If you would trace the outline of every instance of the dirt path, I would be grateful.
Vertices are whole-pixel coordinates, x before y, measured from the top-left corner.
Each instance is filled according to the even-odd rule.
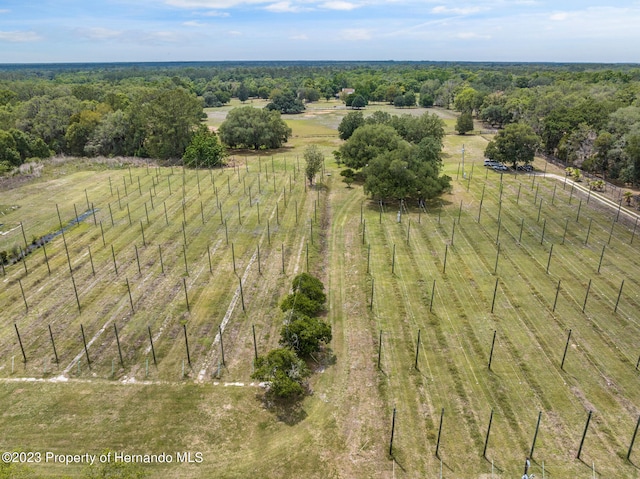
[[[626,208],[621,208],[619,204],[603,195],[593,191],[589,192],[589,188],[579,183],[564,177],[560,175],[547,173],[536,173],[536,176],[550,177],[573,187],[586,194],[590,193],[590,197],[594,199],[603,205],[611,209],[616,210],[620,209],[620,214],[634,221],[640,220],[640,214],[630,211]]]
[[[332,187],[329,200],[331,206],[330,219],[329,268],[328,273],[329,309],[334,338],[332,344],[338,360],[335,373],[335,381],[327,393],[327,399],[337,403],[336,418],[345,445],[339,461],[343,477],[384,477],[384,471],[376,470],[376,464],[384,454],[379,439],[384,433],[381,418],[386,418],[388,412],[380,395],[375,394],[378,381],[373,360],[375,350],[366,298],[360,285],[364,283],[364,275],[357,219],[362,198],[357,189],[346,189],[341,184]],[[338,415],[338,410],[346,412]]]

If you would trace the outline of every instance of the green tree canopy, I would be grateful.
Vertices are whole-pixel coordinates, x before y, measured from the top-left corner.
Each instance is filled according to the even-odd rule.
[[[264,107],[268,110],[273,110],[278,111],[283,114],[296,114],[304,111],[305,107],[302,101],[298,99],[294,91],[290,90],[275,90],[271,95],[271,102]]]
[[[14,128],[13,128],[8,131],[13,137],[16,143],[16,148],[20,155],[22,162],[23,162],[30,158],[49,158],[53,153],[47,146],[42,139]]]
[[[18,166],[22,163],[19,151],[18,153],[16,142],[14,138],[9,132],[0,130],[0,162],[5,162],[9,164],[14,166]]]
[[[235,148],[271,149],[280,147],[288,140],[291,130],[282,119],[279,112],[245,106],[231,110],[226,119],[220,126],[218,132],[222,141],[230,147]]]
[[[220,143],[216,134],[210,130],[206,125],[200,125],[197,132],[193,136],[190,143],[186,149],[183,159],[185,166],[203,167],[208,168],[220,165],[226,155],[226,149]]]
[[[344,140],[348,140],[356,129],[364,124],[365,122],[363,114],[361,111],[351,111],[344,116],[339,124],[338,129],[340,139]]]
[[[418,117],[407,114],[396,116],[395,115],[390,118],[389,123],[403,139],[413,143],[418,143],[423,139],[427,137],[433,138],[441,142],[444,137],[444,123],[437,115],[427,112]]]
[[[324,162],[324,157],[317,145],[313,144],[306,147],[304,151],[305,167],[305,175],[308,180],[310,185],[313,185],[313,181],[316,175],[322,170],[322,166]]]
[[[433,199],[450,187],[450,177],[440,175],[442,164],[440,157],[440,145],[438,140],[427,138],[417,145],[405,144],[397,149],[392,151],[382,153],[372,160],[364,170],[365,176],[364,190],[374,198],[379,199],[398,199],[415,198],[421,201]]]
[[[355,181],[355,172],[351,168],[347,168],[343,170],[341,170],[340,174],[343,178],[342,182],[346,183],[348,188],[351,188],[351,184]]]
[[[345,165],[356,170],[362,168],[381,153],[395,150],[403,141],[394,128],[390,126],[381,124],[365,124],[355,130],[351,137],[340,147],[341,158]]]
[[[416,106],[416,98],[415,93],[410,91],[402,94],[397,94],[393,99],[393,104],[396,108],[411,107]]]
[[[625,149],[625,154],[629,158],[625,180],[630,182],[635,185],[640,183],[640,133],[635,133],[627,136],[627,143]]]
[[[291,293],[283,299],[280,306],[282,311],[294,310],[308,316],[314,316],[320,313],[323,309],[323,305],[320,303],[311,299],[303,293],[298,292],[296,293]]]
[[[432,107],[434,104],[434,96],[429,93],[421,93],[419,97],[419,104],[421,107],[428,108]]]
[[[392,119],[392,115],[384,111],[376,110],[369,116],[365,120],[365,124],[384,124],[389,125]]]
[[[358,110],[366,107],[367,103],[368,103],[366,99],[361,95],[357,94],[350,96],[351,101],[349,106],[354,109]]]
[[[615,145],[615,138],[611,133],[604,131],[599,134],[595,140],[594,144],[595,152],[593,164],[595,171],[601,171],[604,175],[609,167],[609,160],[611,152]]]
[[[145,133],[144,146],[149,156],[162,159],[181,158],[187,146],[190,142],[193,131],[200,121],[202,110],[202,104],[194,95],[181,88],[165,89],[153,92],[150,99],[139,106],[141,110]]]
[[[472,114],[475,110],[479,108],[482,103],[482,96],[474,88],[470,87],[464,87],[460,92],[455,95],[454,104],[454,108],[459,111],[464,113],[468,113]]]
[[[326,300],[326,296],[324,292],[324,286],[320,280],[313,276],[307,273],[301,273],[295,277],[292,283],[292,293],[285,297],[280,306],[282,311],[288,311],[292,310],[311,317],[316,315],[323,310]]]
[[[293,350],[287,348],[273,349],[265,356],[259,356],[255,361],[255,370],[251,377],[258,380],[269,382],[268,394],[278,398],[295,398],[301,396],[304,392],[305,379],[311,374],[303,360],[299,358]]]
[[[405,144],[401,147],[390,151],[382,152],[370,161],[370,163],[364,169],[365,176],[364,191],[368,194],[377,199],[400,199],[408,197],[413,193],[416,177],[414,172],[409,170],[406,158],[409,154],[410,146]]]
[[[420,106],[425,107],[433,107],[436,93],[440,86],[441,82],[435,79],[425,81],[420,88],[420,95],[419,100]]]
[[[473,131],[474,126],[473,121],[472,114],[469,112],[463,112],[457,119],[455,129],[460,135],[464,135],[466,132]]]
[[[237,92],[238,98],[243,104],[249,97],[249,91],[245,84],[241,83],[239,86]]]
[[[48,147],[58,153],[64,152],[66,147],[65,136],[72,115],[79,112],[83,109],[82,102],[72,95],[55,97],[55,98],[46,95],[34,97],[19,106],[20,118],[16,123],[17,128],[42,139]]]
[[[326,344],[330,342],[332,338],[331,326],[320,319],[306,316],[297,312],[285,312],[285,320],[281,332],[280,345],[292,349],[302,358],[306,358],[315,352],[319,351],[322,343]]]
[[[85,151],[91,155],[101,155],[110,156],[123,155],[131,152],[127,150],[127,139],[131,131],[132,124],[127,114],[120,110],[108,113],[102,118],[100,123],[93,131],[85,146]]]
[[[326,295],[324,292],[324,284],[316,277],[306,272],[297,275],[292,282],[292,288],[293,292],[299,292],[307,296],[312,300],[322,304],[326,303]]]
[[[532,162],[535,154],[540,145],[540,139],[529,125],[522,123],[514,123],[508,125],[502,130],[490,141],[485,150],[485,157],[495,161],[499,161],[505,163],[511,163],[514,167],[519,163],[527,164]]]
[[[65,134],[66,149],[71,155],[81,156],[85,155],[85,146],[96,128],[99,124],[101,119],[100,113],[90,110],[84,110],[71,117],[69,125]]]
[[[493,127],[501,128],[507,123],[511,122],[511,115],[505,106],[501,105],[493,104],[482,108],[479,115],[482,120],[488,123]]]

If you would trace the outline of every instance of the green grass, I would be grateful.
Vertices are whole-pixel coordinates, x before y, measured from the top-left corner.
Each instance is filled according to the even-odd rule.
[[[383,213],[363,196],[361,186],[346,188],[330,155],[340,142],[328,134],[343,112],[311,112],[288,120],[294,132],[290,144],[275,154],[241,153],[230,159],[238,168],[184,173],[184,218],[181,168],[132,167],[89,163],[48,165],[39,181],[3,193],[3,204],[21,206],[7,215],[5,225],[23,224],[28,238],[57,229],[57,203],[64,223],[86,208],[85,188],[104,230],[105,244],[92,216],[65,234],[82,310],[78,311],[62,237],[47,245],[50,275],[41,248],[27,258],[28,275],[21,263],[8,267],[0,297],[4,327],[0,329],[1,448],[75,453],[120,450],[130,453],[203,452],[203,464],[148,466],[151,476],[201,477],[436,477],[442,464],[434,455],[441,409],[445,410],[440,449],[444,477],[489,477],[493,460],[497,477],[517,477],[530,447],[539,410],[543,416],[534,454],[534,472],[540,477],[543,460],[547,477],[590,476],[593,462],[600,477],[639,477],[638,469],[624,460],[638,414],[637,359],[640,262],[630,225],[618,221],[608,242],[615,211],[605,210],[552,178],[502,175],[481,167],[486,139],[479,136],[445,136],[445,170],[453,179],[453,191],[421,213],[412,203],[397,223],[397,204],[387,204]],[[327,319],[333,326],[332,350],[314,366],[313,394],[296,409],[265,409],[258,386],[251,383],[254,326],[260,354],[277,345],[281,318],[277,305],[296,273],[305,270],[308,243],[310,270],[324,281],[329,295]],[[307,143],[318,143],[328,157],[321,188],[306,188],[294,169]],[[41,465],[33,469],[45,477],[80,476],[82,467]],[[221,354],[216,334],[228,312],[224,335],[225,364],[217,378]],[[589,409],[594,411],[580,461],[575,458]],[[397,410],[393,460],[387,455],[393,407]],[[186,355],[183,327],[186,323],[192,367],[181,377]],[[495,411],[486,459],[481,457],[491,409]],[[91,370],[86,361],[79,325],[90,341]],[[7,244],[23,242],[20,228],[1,238]],[[563,371],[560,364],[569,328],[573,335]],[[147,327],[152,329],[158,366],[153,367]],[[493,331],[498,331],[491,372],[487,368]],[[51,325],[60,362],[55,364],[47,326]],[[24,365],[13,322],[18,326],[28,360]],[[113,324],[117,325],[125,366],[120,365]],[[242,277],[246,312],[238,299],[238,277]],[[216,188],[229,238],[228,246],[215,195]],[[613,311],[622,279],[626,281],[617,312]],[[464,143],[466,180],[458,168]],[[381,370],[377,370],[379,331],[382,335]],[[126,278],[131,286],[134,310],[129,305]],[[183,254],[184,235],[187,239],[187,276]],[[555,312],[553,307],[558,281],[562,282]],[[589,279],[592,283],[584,314],[583,307]],[[67,382],[51,381],[66,370]],[[498,214],[500,251],[496,270]],[[118,275],[114,270],[111,245],[116,253]],[[491,310],[496,279],[498,284],[493,314]],[[432,312],[430,308],[433,281],[436,285]],[[25,290],[28,312],[23,301],[19,283]],[[418,369],[414,368],[419,330]],[[189,298],[188,311],[183,286],[185,279]],[[597,265],[606,244],[600,272]],[[89,245],[96,273],[92,274]]]

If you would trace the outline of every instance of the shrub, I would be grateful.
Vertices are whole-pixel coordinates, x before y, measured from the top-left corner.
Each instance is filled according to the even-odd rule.
[[[295,311],[287,311],[285,314],[285,322],[282,328],[281,333],[280,345],[287,347],[295,351],[299,356],[304,358],[309,357],[312,353],[320,351],[321,343],[327,343],[331,341],[332,337],[331,326],[325,322],[317,318],[312,318]]]
[[[269,382],[268,394],[280,398],[294,398],[303,394],[304,390],[305,378],[309,376],[310,372],[303,361],[299,358],[293,350],[285,348],[271,350],[266,356],[259,356],[255,361],[255,370],[251,377],[258,380]]]
[[[326,296],[324,292],[324,286],[319,279],[307,273],[301,273],[295,277],[292,283],[293,292],[299,292],[305,295],[310,299],[319,303],[324,304],[326,301]]]
[[[299,292],[290,294],[283,300],[280,306],[282,311],[286,311],[293,310],[307,316],[314,316],[321,312],[323,308],[322,303],[314,301],[302,293]]]

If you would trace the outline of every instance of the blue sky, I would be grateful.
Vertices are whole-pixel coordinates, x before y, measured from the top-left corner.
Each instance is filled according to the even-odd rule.
[[[614,2],[597,1],[495,0],[464,1],[406,0],[21,0],[0,0],[0,63],[142,61],[297,60],[407,60],[601,62],[640,62],[640,1]]]

